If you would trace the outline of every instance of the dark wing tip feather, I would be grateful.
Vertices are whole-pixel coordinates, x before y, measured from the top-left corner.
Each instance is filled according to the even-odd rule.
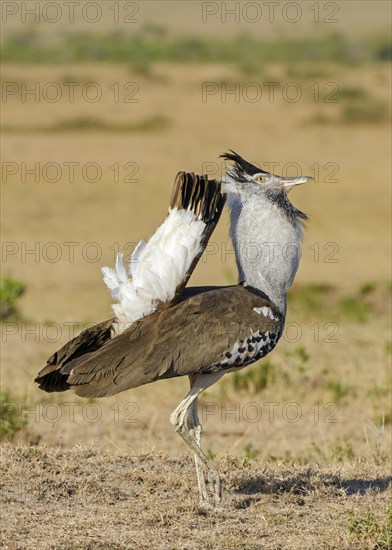
[[[176,298],[180,295],[186,284],[205,248],[211,235],[219,220],[225,203],[226,197],[222,192],[221,187],[221,182],[214,179],[209,180],[208,175],[198,175],[182,171],[177,174],[174,185],[169,205],[170,209],[189,210],[193,212],[197,218],[203,221],[206,225],[203,234],[199,252],[193,261],[185,278],[178,286],[176,292]]]
[[[225,197],[222,193],[221,188],[221,183],[215,179],[209,180],[207,175],[199,175],[182,171],[177,174],[174,185],[169,205],[171,209],[176,208],[178,209],[191,210],[196,216],[207,224],[218,220],[224,205]]]
[[[80,362],[91,356],[93,352],[97,351],[107,342],[111,340],[111,329],[114,319],[110,319],[88,328],[84,330],[77,336],[68,342],[59,350],[50,357],[45,366],[38,374],[35,380],[41,390],[48,392],[62,392],[72,387],[68,382],[68,378],[72,367],[76,362]]]
[[[61,374],[61,372],[57,370],[42,375],[38,375],[33,382],[36,382],[41,390],[51,393],[52,392],[60,392],[68,390],[71,386],[67,383],[68,375]]]

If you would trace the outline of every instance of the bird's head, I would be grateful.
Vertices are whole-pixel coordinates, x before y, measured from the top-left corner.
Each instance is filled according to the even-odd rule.
[[[233,151],[221,155],[221,157],[234,163],[233,167],[228,169],[226,178],[223,179],[223,190],[230,195],[231,194],[238,195],[242,203],[256,196],[261,196],[267,200],[275,204],[283,210],[286,215],[303,220],[307,219],[307,215],[295,208],[287,197],[289,191],[294,187],[314,179],[308,176],[286,177],[278,176],[263,170],[250,163]]]

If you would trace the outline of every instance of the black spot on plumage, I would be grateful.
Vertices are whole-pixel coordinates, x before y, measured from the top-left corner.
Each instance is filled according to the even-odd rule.
[[[223,371],[230,371],[231,369],[242,368],[251,364],[267,355],[275,346],[281,335],[280,329],[278,333],[274,333],[270,332],[266,333],[257,332],[248,337],[243,340],[238,341],[238,345],[240,346],[235,353],[228,351],[225,353],[225,357],[219,362],[213,364],[201,371],[203,373],[207,373]],[[255,342],[259,343],[258,350],[256,352]]]

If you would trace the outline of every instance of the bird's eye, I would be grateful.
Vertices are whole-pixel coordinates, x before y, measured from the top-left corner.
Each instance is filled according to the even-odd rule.
[[[262,183],[263,183],[267,180],[266,179],[265,175],[261,174],[257,174],[254,178],[257,182]]]

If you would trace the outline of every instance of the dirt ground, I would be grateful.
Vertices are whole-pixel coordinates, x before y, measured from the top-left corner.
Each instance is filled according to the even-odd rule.
[[[137,457],[121,453],[109,454],[86,448],[56,449],[2,445],[2,478],[3,518],[2,547],[9,549],[125,549],[250,549],[388,549],[392,539],[392,509],[387,509],[390,504],[391,479],[389,468],[366,462],[347,464],[337,468],[281,463],[243,462],[227,457],[216,461],[224,480],[224,498],[220,509],[206,511],[198,506],[193,460],[189,457],[170,458],[167,454],[155,453]]]

